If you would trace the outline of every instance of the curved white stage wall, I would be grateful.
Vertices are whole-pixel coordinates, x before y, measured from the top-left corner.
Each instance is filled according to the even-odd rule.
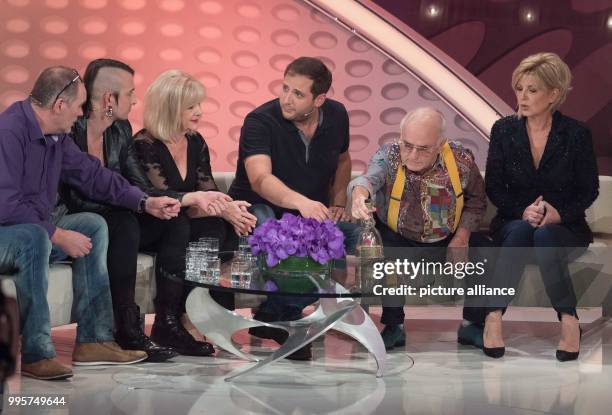
[[[488,130],[496,118],[512,111],[482,84],[427,41],[368,2],[345,0],[267,0],[263,1],[245,0],[0,0],[2,19],[0,26],[0,109],[26,96],[41,68],[57,64],[72,65],[82,72],[89,60],[100,57],[113,57],[129,63],[137,71],[136,82],[139,102],[129,117],[136,131],[141,127],[143,94],[147,86],[160,72],[172,68],[180,68],[194,74],[207,88],[205,119],[200,130],[212,147],[213,167],[216,171],[234,171],[238,137],[243,118],[251,109],[276,96],[283,70],[293,58],[303,55],[319,56],[328,64],[334,75],[333,89],[330,96],[343,102],[349,110],[351,123],[351,152],[355,170],[362,170],[379,144],[396,138],[400,119],[409,109],[422,105],[434,106],[444,112],[448,120],[447,137],[460,141],[474,152],[481,169],[486,157]]]

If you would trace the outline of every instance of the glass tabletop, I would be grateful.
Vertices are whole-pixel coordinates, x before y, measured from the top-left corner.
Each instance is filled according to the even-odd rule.
[[[356,298],[374,295],[370,291],[361,289],[360,285],[355,283],[355,270],[354,261],[349,256],[345,259],[334,261],[328,276],[324,277],[306,272],[280,276],[263,271],[254,262],[249,271],[250,275],[246,277],[239,275],[236,271],[239,267],[235,264],[242,259],[237,251],[219,252],[220,266],[220,275],[216,278],[199,278],[195,280],[186,279],[186,283],[195,286],[223,291],[265,295],[290,296],[324,298]]]

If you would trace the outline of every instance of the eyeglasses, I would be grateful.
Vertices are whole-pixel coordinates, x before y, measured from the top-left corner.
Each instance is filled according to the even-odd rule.
[[[59,99],[60,95],[64,92],[73,84],[81,79],[80,75],[75,71],[76,76],[65,86],[62,88],[56,96],[52,104],[52,105]]]
[[[423,155],[430,154],[436,150],[436,146],[417,146],[404,140],[399,139],[399,142],[400,146],[405,150],[410,153],[414,150],[416,150],[418,156]]]

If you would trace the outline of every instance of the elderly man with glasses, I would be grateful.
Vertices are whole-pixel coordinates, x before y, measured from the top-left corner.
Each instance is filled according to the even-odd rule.
[[[447,257],[452,262],[467,258],[467,246],[488,246],[487,238],[477,232],[486,208],[486,198],[484,181],[470,151],[444,139],[445,119],[440,112],[432,108],[419,108],[407,113],[400,123],[400,138],[398,142],[381,146],[369,162],[367,173],[349,182],[348,193],[351,198],[351,213],[354,218],[365,218],[371,213],[366,206],[365,200],[371,199],[376,207],[376,226],[381,235],[387,259],[401,257],[417,262],[422,260],[445,262]],[[386,348],[391,349],[405,344],[405,334],[403,329],[405,296],[383,296],[383,312],[381,321],[385,326],[382,335]],[[471,344],[482,344],[482,318],[480,308],[464,308],[464,327],[472,329]],[[460,328],[460,341],[463,334]]]
[[[49,263],[72,257],[74,302],[73,310],[78,326],[73,358],[73,365],[128,364],[144,360],[147,356],[146,352],[123,350],[113,341],[113,316],[106,263],[108,233],[105,221],[96,214],[53,215],[60,180],[74,186],[90,198],[137,211],[144,211],[157,217],[168,219],[178,214],[180,203],[169,197],[149,197],[122,177],[102,167],[99,161],[81,152],[67,134],[78,116],[82,115],[81,109],[86,97],[85,89],[75,69],[58,66],[45,69],[35,82],[30,98],[13,104],[0,114],[0,273],[16,271],[15,283],[22,327],[21,370],[23,375],[43,380],[64,379],[72,376],[72,370],[57,361],[50,334],[50,320],[47,293]]]

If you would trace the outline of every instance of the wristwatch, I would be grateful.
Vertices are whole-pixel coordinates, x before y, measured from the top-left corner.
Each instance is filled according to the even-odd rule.
[[[141,199],[139,202],[138,206],[137,213],[143,213],[145,212],[146,204],[146,200],[147,200],[149,196],[145,194]]]

